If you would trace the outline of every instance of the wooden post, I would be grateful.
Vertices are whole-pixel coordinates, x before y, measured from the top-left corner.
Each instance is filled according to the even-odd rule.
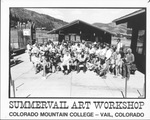
[[[9,71],[9,77],[10,81],[9,79],[10,83],[10,97],[15,97],[16,96],[15,93],[15,87],[14,80],[12,80],[11,73],[10,69]]]
[[[133,27],[132,32],[131,45],[131,47],[133,54],[136,54],[137,41],[138,37],[138,31],[137,27]]]
[[[127,98],[127,78],[125,78],[125,98]]]
[[[46,70],[46,64],[44,59],[43,63],[44,61],[43,66],[43,78],[46,79],[46,73],[47,75]]]
[[[31,40],[33,45],[32,33],[32,22],[29,22],[30,30],[30,42]]]
[[[145,84],[146,86],[145,81],[144,79],[143,91],[143,96],[145,99],[145,89],[146,87]]]

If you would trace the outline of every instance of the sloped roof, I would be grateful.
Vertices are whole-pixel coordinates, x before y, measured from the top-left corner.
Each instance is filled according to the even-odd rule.
[[[79,24],[84,24],[91,27],[104,32],[108,33],[112,35],[117,35],[115,34],[114,33],[107,30],[105,30],[90,24],[80,20],[76,20],[72,22],[61,27],[54,30],[48,32],[47,34],[55,33],[55,32],[63,29],[69,27],[73,25],[77,24],[81,23]]]
[[[139,10],[134,12],[121,17],[114,20],[112,21],[115,22],[119,22],[123,20],[125,21],[127,19],[135,16],[141,14],[145,12],[145,9],[141,9]]]

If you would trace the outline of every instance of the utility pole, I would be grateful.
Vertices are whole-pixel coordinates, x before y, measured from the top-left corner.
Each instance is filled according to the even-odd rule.
[[[127,98],[127,81],[128,81],[126,76],[125,81],[125,98]]]
[[[10,87],[10,92],[9,90],[10,94],[10,97],[15,97],[16,96],[15,91],[15,84],[13,79],[12,81],[11,70],[9,70],[9,75]]]

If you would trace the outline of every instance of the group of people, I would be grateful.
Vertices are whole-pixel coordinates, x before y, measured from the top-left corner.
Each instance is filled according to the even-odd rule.
[[[30,60],[33,64],[35,69],[35,73],[37,73],[43,70],[43,76],[46,76],[47,73],[52,72],[62,71],[64,74],[68,74],[72,71],[76,71],[78,74],[82,69],[84,73],[88,70],[94,72],[101,77],[104,78],[106,77],[107,73],[113,74],[115,78],[116,77],[122,74],[122,78],[126,78],[129,79],[130,75],[130,68],[134,61],[134,56],[132,52],[131,48],[125,48],[121,42],[120,43],[120,39],[118,39],[118,41],[117,45],[112,46],[105,43],[95,43],[97,42],[92,43],[80,42],[81,43],[66,42],[64,41],[60,43],[56,44],[55,45],[52,41],[48,41],[48,42],[44,44],[40,44],[36,43],[33,45],[27,44],[27,48],[29,55]]]

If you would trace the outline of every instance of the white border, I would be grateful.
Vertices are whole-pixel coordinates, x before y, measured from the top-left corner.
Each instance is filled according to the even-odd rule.
[[[11,110],[9,108],[9,103],[10,99],[8,99],[8,74],[9,64],[8,66],[9,60],[9,47],[8,49],[9,41],[9,7],[146,7],[147,9],[147,32],[146,41],[147,39],[146,46],[146,54],[147,52],[146,59],[147,57],[146,61],[149,61],[149,56],[150,46],[149,48],[150,42],[150,38],[148,33],[150,33],[150,29],[149,31],[150,25],[149,23],[150,19],[149,17],[150,13],[150,1],[148,4],[148,0],[73,0],[26,0],[1,0],[1,47],[1,119],[15,119],[17,118],[9,118],[8,114]],[[136,99],[132,99],[130,100],[137,101],[144,101],[145,103],[144,109],[142,110],[145,114],[144,120],[145,119],[150,119],[150,113],[149,115],[150,107],[150,92],[149,94],[150,88],[150,76],[150,71],[149,66],[150,66],[149,62],[147,62],[146,67],[147,67],[146,70],[147,71],[146,76],[146,99],[140,99],[142,100]],[[15,100],[21,100],[25,101],[25,99],[12,99]],[[69,99],[68,98],[68,103],[69,103],[73,100]],[[92,111],[96,110],[93,108],[89,110]],[[116,101],[116,99],[111,99],[112,101]],[[123,101],[124,100],[122,98],[121,101]],[[124,101],[127,101],[126,98]],[[27,118],[22,118],[21,119],[25,119]],[[35,100],[39,100],[41,99],[37,99]],[[57,118],[55,119],[59,119],[61,118]],[[94,99],[90,100],[93,101],[93,100]],[[106,99],[103,100],[106,101]],[[116,110],[112,111],[113,112]],[[64,118],[67,119],[69,118]],[[123,118],[118,118],[121,119]]]

